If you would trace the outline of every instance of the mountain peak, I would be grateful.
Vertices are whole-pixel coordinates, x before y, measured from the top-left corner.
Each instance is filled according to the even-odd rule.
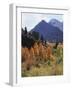
[[[40,21],[43,22],[47,22],[44,20]]]
[[[52,19],[49,21],[49,25],[50,24],[53,26],[59,28],[62,32],[63,30],[63,23],[56,19]]]
[[[45,40],[52,42],[62,42],[63,40],[63,32],[58,28],[49,23],[48,24],[45,20],[41,20],[31,31],[32,33],[34,31],[39,33],[40,38],[42,34],[42,36],[43,36]]]
[[[56,19],[52,19],[48,22],[50,23],[54,23],[52,24],[57,23],[62,23],[58,20]]]
[[[48,23],[44,20],[42,20],[39,22],[43,24],[46,23],[44,24]]]

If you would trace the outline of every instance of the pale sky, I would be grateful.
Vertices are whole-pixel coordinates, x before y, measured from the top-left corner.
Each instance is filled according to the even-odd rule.
[[[60,21],[61,22],[63,22],[63,15],[55,14],[41,14],[27,13],[22,13],[22,28],[25,28],[26,25],[28,31],[29,31],[35,27],[41,20],[46,20],[44,21],[48,22],[52,19],[56,19]]]

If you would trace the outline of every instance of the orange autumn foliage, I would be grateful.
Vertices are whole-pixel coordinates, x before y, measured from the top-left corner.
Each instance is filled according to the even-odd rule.
[[[50,57],[51,54],[52,56],[52,50],[50,46],[48,48],[47,46],[46,52],[48,57]]]
[[[34,46],[29,49],[26,47],[22,48],[21,51],[22,55],[21,53],[22,57],[22,60],[25,64],[27,69],[30,69],[31,66],[36,64],[38,62],[35,60],[38,60],[38,58],[42,58],[41,59],[46,61],[47,60],[49,59],[53,61],[55,60],[55,58],[52,53],[52,46],[50,45],[46,46],[48,47],[45,46],[41,43],[37,44],[36,42],[34,45]]]
[[[39,54],[39,48],[37,44],[38,43],[35,43],[34,48],[34,52],[37,57]]]

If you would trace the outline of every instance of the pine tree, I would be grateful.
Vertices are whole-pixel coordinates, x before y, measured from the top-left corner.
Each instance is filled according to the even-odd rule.
[[[41,36],[41,40],[43,43],[44,39],[44,38],[42,34]]]
[[[27,34],[27,27],[25,27],[25,34]]]

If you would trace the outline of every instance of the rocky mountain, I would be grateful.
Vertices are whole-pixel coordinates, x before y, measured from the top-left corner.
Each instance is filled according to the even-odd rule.
[[[55,27],[58,27],[62,32],[63,30],[63,22],[61,22],[55,19],[51,19],[49,23],[50,24]]]
[[[38,32],[41,38],[42,35],[44,39],[44,40],[52,42],[63,42],[63,31],[61,30],[60,29],[57,25],[56,27],[57,23],[57,22],[53,20],[48,23],[45,21],[43,20],[39,22],[31,31],[31,32],[35,31],[33,32]],[[55,26],[54,23],[51,23],[54,21],[55,22]]]

